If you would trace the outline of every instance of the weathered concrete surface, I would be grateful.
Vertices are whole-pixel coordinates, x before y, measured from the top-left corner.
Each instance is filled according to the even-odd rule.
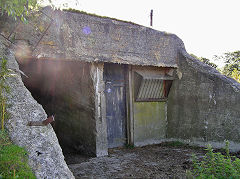
[[[90,74],[91,64],[86,62],[78,61],[47,60],[46,60],[31,59],[27,60],[19,60],[20,64],[20,68],[29,78],[24,77],[23,81],[26,86],[31,92],[33,96],[43,107],[49,116],[50,115],[55,114],[55,118],[54,129],[57,135],[60,144],[64,152],[84,152],[87,154],[95,154],[95,124],[95,92],[92,78]]]
[[[231,143],[231,149],[240,150],[240,144],[239,114],[240,116],[239,91],[240,88],[238,83],[220,74],[215,70],[190,57],[186,52],[182,41],[176,36],[134,24],[111,19],[99,17],[82,13],[77,13],[62,11],[54,11],[49,8],[44,8],[42,13],[36,14],[34,18],[26,25],[19,23],[18,25],[5,17],[0,17],[0,33],[10,40],[14,41],[18,48],[16,55],[21,58],[32,56],[43,59],[69,60],[93,62],[90,75],[93,81],[92,89],[93,93],[94,103],[91,117],[95,116],[96,125],[94,129],[96,133],[96,145],[95,149],[102,155],[106,154],[106,134],[105,107],[104,84],[102,80],[103,67],[101,66],[103,62],[119,63],[137,65],[145,65],[161,67],[179,67],[177,70],[177,75],[179,79],[174,81],[169,96],[168,107],[166,139],[169,140],[173,139],[182,140],[189,142],[198,143],[202,145],[209,141],[217,147],[223,146],[223,140],[228,139]],[[132,140],[134,131],[133,119],[130,126],[131,128],[130,135]],[[28,46],[27,50],[22,50],[24,46]]]
[[[141,65],[148,65],[168,67],[177,67],[177,63],[178,47],[181,41],[176,35],[170,34],[163,32],[157,31],[153,29],[138,25],[108,18],[104,18],[88,14],[56,10],[54,11],[48,7],[43,9],[44,14],[41,13],[37,14],[30,20],[28,24],[19,23],[18,25],[8,24],[5,19],[1,20],[5,28],[1,29],[1,33],[16,41],[20,39],[28,41],[29,45],[31,45],[33,51],[33,55],[39,58],[43,57],[48,58],[65,59],[108,62]],[[13,30],[13,34],[10,34],[9,30]]]
[[[31,92],[33,96],[44,108],[48,115],[55,115],[54,129],[59,140],[59,142],[64,152],[84,152],[91,155],[95,154],[96,143],[95,136],[95,128],[96,123],[95,118],[95,92],[92,78],[90,74],[91,64],[86,62],[78,61],[47,60],[46,60],[31,59],[27,60],[18,60],[20,63],[20,68],[29,78],[24,77],[23,81],[26,86]]]
[[[71,172],[65,162],[64,159],[61,148],[59,145],[58,140],[51,126],[51,125],[37,127],[31,126],[33,127],[27,126],[28,121],[41,121],[45,120],[47,116],[42,107],[33,98],[30,93],[25,87],[20,76],[19,71],[18,65],[15,59],[13,51],[7,48],[9,44],[0,36],[0,56],[6,56],[8,61],[8,67],[16,71],[17,71],[17,76],[13,78],[9,78],[8,83],[11,88],[11,92],[8,98],[8,102],[10,105],[7,110],[10,114],[10,119],[7,120],[5,124],[6,129],[8,130],[11,138],[14,143],[25,148],[28,152],[29,164],[33,170],[37,178],[60,178],[58,179],[67,178],[74,178]]]
[[[28,59],[23,60],[18,59],[21,69],[29,78],[24,77],[23,82],[31,92],[33,96],[43,107],[49,116],[50,115],[55,114],[55,122],[53,125],[63,151],[66,153],[72,152],[98,156],[107,155],[106,123],[104,115],[104,92],[103,69],[103,64],[93,64],[81,61],[52,60]]]
[[[103,156],[108,155],[108,150],[107,131],[106,111],[106,100],[104,91],[105,89],[105,84],[103,78],[104,63],[94,63],[91,65],[90,74],[91,78],[93,81],[94,86],[95,106],[95,121],[96,125],[94,131],[95,129],[96,139],[96,150],[95,152],[96,156]]]
[[[168,115],[167,138],[172,138],[186,141],[201,145],[205,145],[210,142],[215,147],[224,147],[224,140],[230,140],[230,148],[233,150],[240,150],[240,130],[239,126],[240,122],[240,84],[234,80],[222,75],[216,70],[191,57],[182,49],[179,56],[179,68],[177,72],[179,79],[174,81],[169,95],[168,104]]]
[[[169,69],[156,67],[146,67],[132,66],[132,72],[133,76],[132,77],[133,85],[132,89],[133,95],[133,109],[134,131],[134,146],[142,146],[152,144],[156,144],[160,143],[166,139],[167,115],[166,110],[167,106],[166,101],[154,101],[156,102],[150,100],[146,102],[142,102],[136,101],[137,94],[140,87],[141,80],[136,73],[142,74],[143,76],[148,77],[164,76],[167,72],[172,75],[173,69]],[[158,91],[160,93],[161,90],[159,84],[159,80],[158,83],[153,86],[150,90],[151,97],[156,98],[156,94],[154,92]],[[147,89],[149,88],[144,88]]]

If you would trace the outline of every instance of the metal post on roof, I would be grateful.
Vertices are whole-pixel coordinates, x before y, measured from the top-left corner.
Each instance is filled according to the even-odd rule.
[[[150,15],[150,26],[153,26],[153,10],[151,10]]]

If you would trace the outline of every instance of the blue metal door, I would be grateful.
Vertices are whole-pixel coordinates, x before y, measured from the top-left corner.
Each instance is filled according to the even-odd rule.
[[[126,143],[126,102],[125,75],[126,73],[125,66],[123,65],[106,63],[104,66],[105,89],[106,103],[106,113],[108,141],[108,147],[111,148],[122,146]]]

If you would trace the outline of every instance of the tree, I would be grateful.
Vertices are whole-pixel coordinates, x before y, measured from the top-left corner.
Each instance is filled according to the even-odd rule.
[[[215,56],[215,59],[218,60],[223,60],[225,64],[225,65],[222,70],[222,73],[227,76],[234,78],[236,81],[240,82],[240,51],[234,51],[236,52],[231,52],[225,53],[221,56]]]
[[[217,68],[217,65],[214,63],[210,62],[210,60],[206,58],[202,57],[197,57],[196,55],[192,54],[190,54],[191,56],[197,59],[210,66],[214,68]]]
[[[202,57],[200,57],[200,61],[201,61],[206,64],[214,68],[217,68],[217,65],[214,63],[210,62],[210,60],[206,58]]]
[[[0,12],[2,15],[7,12],[8,16],[12,16],[16,21],[18,17],[24,22],[26,22],[26,17],[28,14],[29,10],[33,9],[37,9],[39,5],[50,5],[54,8],[60,8],[60,9],[68,7],[69,1],[68,2],[60,3],[56,0],[53,3],[53,0],[13,0],[0,0]],[[71,3],[75,2],[75,6],[79,5],[78,0],[72,0],[73,1]]]
[[[18,16],[22,21],[26,21],[26,19],[25,17],[27,16],[29,9],[33,9],[37,8],[37,5],[39,0],[0,0],[0,11],[2,15],[7,12],[8,16],[11,16],[16,20]]]

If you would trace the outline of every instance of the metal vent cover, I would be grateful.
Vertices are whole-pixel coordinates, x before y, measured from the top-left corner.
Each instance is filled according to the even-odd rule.
[[[135,91],[135,101],[140,102],[144,102],[159,101],[163,101],[167,99],[167,96],[169,92],[170,88],[169,88],[165,86],[169,86],[168,84],[172,79],[173,78],[165,75],[148,75],[150,74],[145,75],[144,73],[135,72],[135,79],[134,77],[135,85],[134,84]]]

